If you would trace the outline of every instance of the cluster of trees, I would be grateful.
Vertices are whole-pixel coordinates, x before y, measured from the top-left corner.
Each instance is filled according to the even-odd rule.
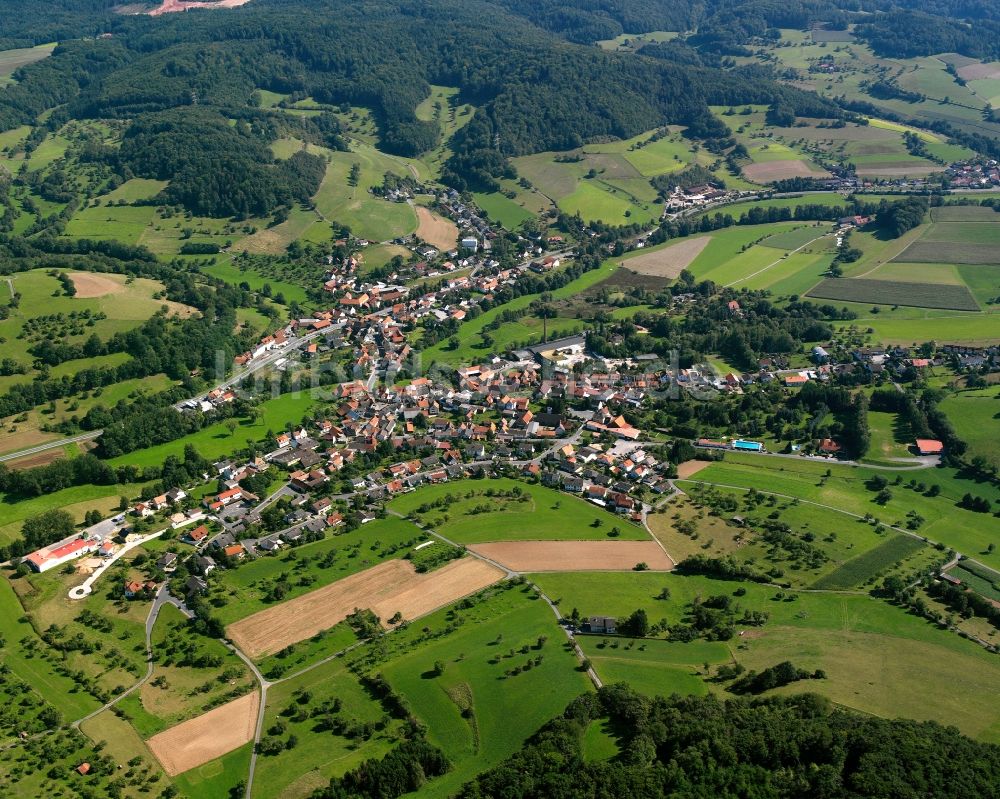
[[[928,593],[933,597],[944,603],[951,610],[964,618],[979,617],[984,618],[1000,630],[1000,610],[994,602],[967,588],[949,583],[942,580],[928,581],[926,588]]]
[[[639,312],[632,319],[615,322],[597,321],[588,336],[588,346],[596,352],[612,357],[627,357],[641,353],[655,353],[666,356],[673,351],[679,351],[683,366],[689,366],[704,355],[718,352],[740,369],[757,369],[757,359],[765,354],[798,352],[804,343],[829,340],[833,330],[825,320],[839,315],[835,309],[804,302],[778,307],[759,294],[742,294],[723,292],[720,296],[701,302],[690,304],[683,316],[669,316],[661,313]],[[711,283],[695,286],[683,273],[673,289],[711,294],[716,287]],[[741,315],[735,317],[727,304],[736,298],[741,306]],[[649,333],[639,333],[637,326],[645,327]],[[617,336],[623,337],[621,343],[613,343]]]
[[[940,409],[939,404],[946,395],[941,389],[925,388],[918,392],[909,390],[901,392],[892,388],[887,387],[878,389],[871,395],[871,407],[876,410],[898,413],[905,419],[914,438],[929,438],[941,440],[946,449],[946,457],[957,462],[967,450],[967,444],[959,437],[947,415]]]
[[[921,224],[928,211],[928,202],[926,198],[918,196],[910,196],[882,207],[877,211],[875,222],[876,226],[891,238],[897,238],[905,233]]]
[[[392,799],[419,790],[429,780],[447,773],[450,768],[450,763],[441,751],[429,743],[420,735],[415,735],[392,750],[380,760],[368,759],[342,777],[331,780],[328,786],[316,790],[310,795],[311,799]]]
[[[770,578],[750,565],[739,561],[731,556],[716,558],[705,555],[692,555],[677,564],[676,571],[681,574],[709,576],[718,579],[738,581],[769,582]]]
[[[507,796],[523,799],[592,799],[625,795],[639,799],[670,796],[781,799],[804,796],[845,797],[900,797],[930,795],[947,799],[995,793],[995,774],[1000,765],[1000,747],[974,741],[936,723],[881,719],[832,708],[827,700],[810,694],[784,698],[720,700],[714,696],[654,698],[639,695],[623,684],[615,684],[576,699],[561,716],[545,726],[509,759],[467,784],[459,794],[460,799]],[[580,747],[588,724],[606,718],[618,739],[620,754],[609,761],[586,761]]]
[[[170,181],[169,185],[150,202],[177,204],[198,215],[242,218],[267,215],[296,201],[305,202],[316,192],[325,173],[326,163],[321,157],[300,150],[284,161],[274,161],[267,140],[244,121],[231,126],[221,113],[205,108],[186,108],[140,116],[126,131],[117,158],[119,166],[138,176]]]
[[[795,667],[790,661],[785,661],[774,666],[768,667],[760,672],[750,671],[740,677],[727,687],[727,691],[738,694],[752,694],[757,695],[771,689],[784,686],[801,680],[825,678],[825,673],[818,669],[812,672]]]
[[[115,484],[118,480],[115,469],[92,454],[88,453],[75,458],[62,458],[44,466],[27,469],[10,469],[0,463],[0,493],[21,497],[31,497],[40,496],[73,486],[82,484],[109,485]]]

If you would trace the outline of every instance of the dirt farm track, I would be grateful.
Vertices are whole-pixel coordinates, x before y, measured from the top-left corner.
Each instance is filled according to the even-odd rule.
[[[370,609],[384,622],[399,612],[407,620],[411,620],[483,588],[501,579],[504,572],[482,561],[466,557],[431,572],[417,573],[409,561],[396,559],[388,561],[276,606],[268,608],[230,625],[226,635],[249,657],[256,658],[273,653],[331,627],[343,620],[357,608]]]
[[[628,571],[641,562],[646,563],[651,571],[669,571],[676,565],[655,541],[520,541],[490,543],[471,545],[469,549],[515,571],[524,572],[585,571]]]
[[[215,759],[253,740],[259,706],[259,692],[255,690],[250,693],[157,734],[148,740],[148,746],[170,776],[177,775]]]

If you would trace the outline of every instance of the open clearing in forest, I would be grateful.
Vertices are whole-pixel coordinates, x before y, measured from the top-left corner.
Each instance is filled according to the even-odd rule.
[[[259,692],[254,692],[220,706],[202,715],[173,727],[153,737],[146,743],[169,775],[173,776],[197,767],[238,748],[253,739],[259,705]]]
[[[496,582],[503,576],[501,571],[479,560],[463,558],[434,571],[418,574],[410,562],[397,559],[388,561],[282,604],[264,610],[230,625],[226,635],[251,658],[272,654],[341,622],[357,608],[370,609],[384,621],[399,612],[405,620],[411,620]]]
[[[756,182],[763,183],[798,177],[824,177],[829,175],[823,170],[814,170],[804,161],[800,159],[788,159],[762,162],[746,165],[741,169],[747,178]]]
[[[20,68],[48,57],[56,46],[55,42],[28,48],[13,49],[0,52],[0,86],[12,81],[11,75]]]
[[[457,245],[459,231],[456,225],[450,220],[440,216],[422,206],[417,206],[416,210],[418,221],[417,236],[431,245],[441,250],[454,249]]]
[[[639,274],[674,279],[701,253],[711,240],[710,236],[701,236],[693,238],[688,238],[664,248],[648,252],[623,262],[627,269]]]
[[[650,571],[670,571],[675,565],[658,544],[652,541],[517,541],[478,544],[468,547],[472,551],[520,572],[579,571],[631,571],[638,563],[645,563]]]

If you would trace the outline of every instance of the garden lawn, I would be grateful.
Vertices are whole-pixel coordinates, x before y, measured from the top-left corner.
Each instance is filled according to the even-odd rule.
[[[576,657],[565,649],[563,637],[548,606],[529,587],[514,587],[467,611],[459,611],[465,623],[443,638],[425,637],[426,643],[418,643],[421,625],[413,625],[404,635],[414,643],[412,650],[391,659],[380,669],[394,688],[405,696],[414,714],[428,726],[428,740],[443,750],[454,767],[445,775],[422,787],[420,797],[439,799],[453,795],[463,783],[515,752],[532,733],[565,709],[569,701],[589,689],[589,681],[578,669]],[[540,657],[541,664],[519,674],[505,677],[505,672]],[[437,613],[425,625],[437,630],[446,616]],[[434,665],[441,662],[444,672],[434,677]]]
[[[868,452],[868,457],[878,460],[913,458],[909,448],[913,445],[915,439],[908,424],[899,414],[888,412],[870,411],[868,417],[869,426],[871,434],[871,442]]]

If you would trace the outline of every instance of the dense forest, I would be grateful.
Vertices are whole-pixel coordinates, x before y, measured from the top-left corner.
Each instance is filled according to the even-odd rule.
[[[776,799],[808,796],[826,799],[933,797],[937,798],[996,797],[1000,788],[1000,746],[978,743],[936,723],[881,719],[833,709],[827,700],[811,694],[777,698],[721,701],[714,697],[678,697],[649,699],[618,683],[577,699],[562,716],[545,726],[514,756],[464,787],[459,798],[514,797],[521,799],[584,799],[602,797],[690,797]],[[592,762],[584,758],[580,741],[590,724],[605,724],[617,740],[620,754],[608,761]]]
[[[487,3],[452,0],[346,3],[341,0],[255,2],[225,14],[193,13],[156,18],[118,17],[107,22],[112,37],[60,45],[50,58],[21,70],[21,82],[0,93],[0,130],[34,121],[42,110],[63,103],[57,118],[132,117],[199,105],[201,115],[191,128],[174,117],[145,117],[130,131],[121,161],[136,174],[162,174],[168,167],[180,170],[187,186],[171,186],[174,198],[193,210],[216,205],[211,177],[195,179],[195,173],[232,143],[246,144],[246,155],[228,150],[239,187],[236,209],[272,206],[309,188],[317,166],[303,162],[272,170],[253,139],[255,120],[247,120],[257,89],[299,93],[330,104],[348,103],[374,109],[384,150],[413,156],[438,144],[438,126],[416,119],[415,110],[434,84],[459,87],[462,100],[477,105],[476,118],[460,132],[445,176],[458,186],[488,183],[508,171],[507,157],[544,150],[570,148],[600,137],[627,137],[666,123],[686,124],[692,137],[727,136],[726,128],[708,112],[707,104],[777,103],[800,115],[835,117],[843,112],[812,94],[777,84],[766,69],[723,70],[690,64],[690,58],[638,58],[567,43],[514,14]],[[169,145],[173,137],[183,144],[198,141],[200,132],[208,134],[201,147],[203,154],[179,164],[176,155],[190,147]],[[218,124],[232,118],[247,121],[245,128],[222,133]],[[260,169],[249,169],[250,156],[262,158]],[[166,144],[165,161],[154,154]]]
[[[107,32],[110,36],[59,45],[52,57],[18,71],[19,82],[0,92],[0,130],[34,122],[44,110],[60,105],[49,125],[71,118],[140,117],[129,133],[119,167],[139,175],[175,175],[165,200],[182,204],[193,212],[232,215],[263,214],[304,196],[315,186],[322,165],[304,155],[276,165],[268,154],[260,125],[267,113],[254,113],[256,90],[263,89],[372,108],[385,151],[413,157],[439,144],[438,125],[418,119],[414,111],[433,84],[459,87],[461,100],[478,107],[473,121],[457,132],[443,178],[459,188],[496,188],[496,179],[514,175],[507,158],[537,151],[570,149],[607,136],[624,138],[666,123],[687,125],[690,137],[724,141],[729,132],[706,106],[751,103],[768,104],[784,117],[842,117],[845,112],[816,95],[778,83],[768,67],[718,68],[720,56],[748,52],[747,45],[772,36],[777,27],[841,26],[861,20],[857,33],[882,54],[909,55],[950,50],[977,56],[995,56],[1000,39],[995,12],[986,4],[954,4],[953,13],[978,20],[973,26],[939,17],[925,0],[908,0],[906,13],[877,1],[862,20],[854,2],[739,0],[687,1],[591,0],[569,4],[520,0],[423,1],[259,0],[224,14],[195,12],[156,18],[112,15],[103,0],[69,0],[51,20],[23,0],[0,0],[0,40],[22,44],[52,40],[75,13],[81,21],[80,33]],[[697,31],[676,42],[649,47],[649,56],[607,53],[589,45],[600,39],[650,30]],[[170,110],[200,106],[197,120],[181,120]],[[222,189],[220,175],[236,176],[232,199]],[[221,130],[234,118],[238,127]]]
[[[169,185],[153,202],[166,202],[181,205],[195,213],[208,216],[233,216],[240,218],[267,214],[277,207],[290,205],[294,201],[306,202],[317,190],[325,172],[325,161],[320,157],[299,151],[286,160],[274,162],[266,140],[244,121],[231,126],[223,116],[204,108],[186,108],[145,115],[136,120],[126,131],[118,157],[122,166],[138,176],[171,181]]]

